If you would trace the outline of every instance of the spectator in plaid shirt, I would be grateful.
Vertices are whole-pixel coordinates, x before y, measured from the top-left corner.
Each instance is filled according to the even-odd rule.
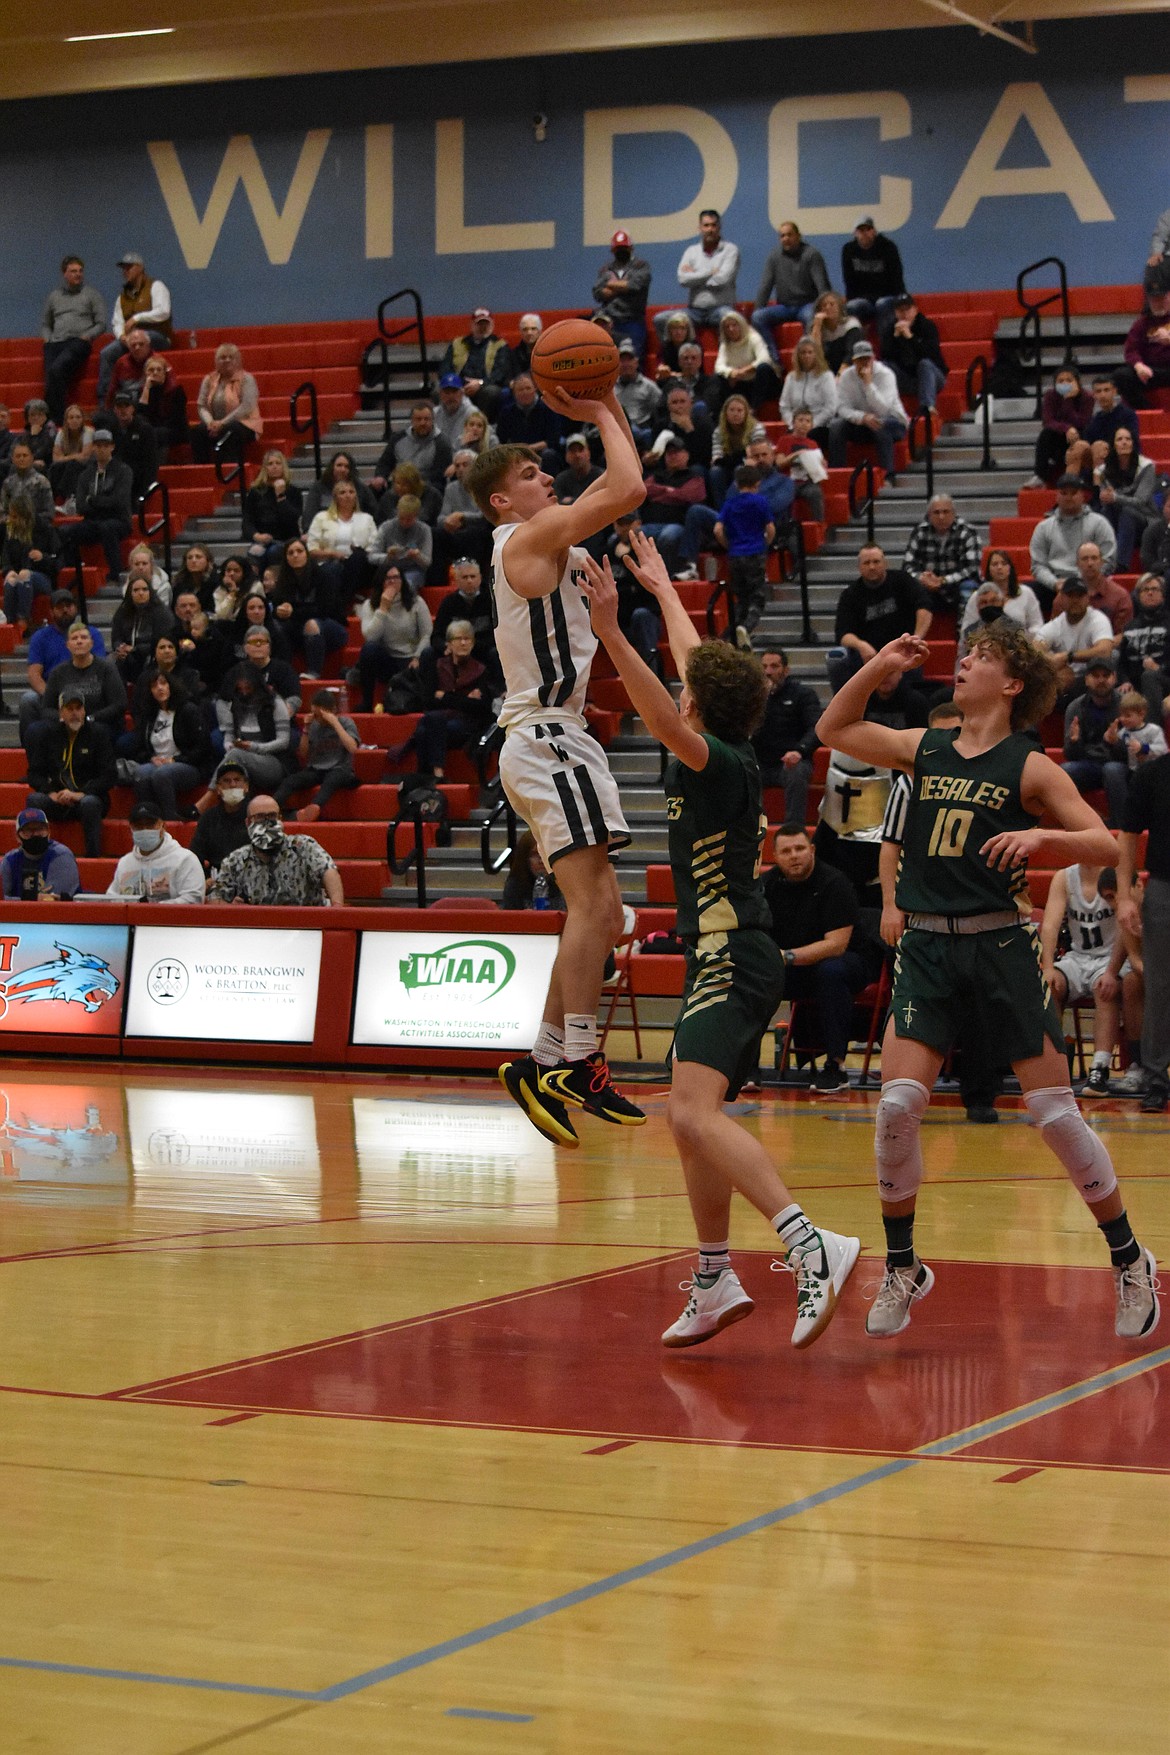
[[[930,501],[926,516],[911,533],[903,564],[910,577],[930,594],[932,604],[961,611],[979,583],[982,543],[974,526],[957,517],[953,500],[947,494],[937,494]]]

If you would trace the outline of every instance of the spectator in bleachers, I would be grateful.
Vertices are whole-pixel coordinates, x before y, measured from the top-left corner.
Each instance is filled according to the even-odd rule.
[[[842,246],[841,265],[848,312],[863,322],[877,321],[879,331],[884,335],[892,325],[895,299],[905,291],[904,272],[898,248],[892,239],[877,231],[872,217],[866,216],[856,224],[851,238]]]
[[[233,662],[241,662],[247,657],[249,636],[256,630],[265,637],[269,657],[295,678],[292,667],[293,649],[291,638],[284,628],[289,617],[278,618],[272,599],[263,594],[253,591],[244,596],[242,609],[231,624],[216,624],[229,630]]]
[[[495,417],[505,388],[514,373],[511,352],[505,341],[494,332],[492,313],[482,305],[474,310],[470,332],[448,344],[441,366],[442,375],[458,375],[469,398],[491,418]]]
[[[425,480],[414,464],[404,463],[396,467],[378,508],[375,521],[380,524],[388,521],[395,516],[399,502],[406,496],[412,496],[419,501],[419,516],[423,523],[433,527],[439,516],[445,489],[439,490],[431,481]]]
[[[799,341],[794,349],[792,366],[783,383],[780,402],[781,422],[792,430],[796,411],[802,408],[808,408],[813,418],[810,435],[820,448],[827,454],[831,424],[837,413],[838,402],[836,377],[829,369],[815,337],[806,336]]]
[[[209,615],[214,613],[214,594],[219,582],[219,574],[208,548],[203,543],[193,543],[187,547],[179,568],[172,581],[172,598],[173,602],[182,592],[192,592],[198,597],[201,606]]]
[[[565,444],[566,468],[555,477],[553,487],[558,503],[568,505],[573,504],[588,487],[601,476],[602,470],[592,459],[586,437],[581,433],[569,434]]]
[[[101,402],[101,406],[111,409],[118,391],[129,391],[136,404],[144,388],[147,362],[152,357],[162,357],[154,352],[152,339],[145,330],[135,329],[129,333],[125,351],[119,360],[110,380],[105,396]]]
[[[202,712],[173,674],[156,669],[144,694],[136,703],[129,758],[134,765],[133,784],[138,801],[157,809],[163,820],[177,820],[181,815],[177,794],[193,790],[204,779],[211,765],[212,751]]]
[[[938,493],[930,500],[926,515],[911,532],[903,563],[904,568],[914,582],[926,590],[935,607],[962,612],[969,597],[979,583],[981,544],[979,534],[971,524],[957,516],[953,499],[948,494]]]
[[[74,403],[67,405],[54,442],[52,462],[48,474],[54,498],[59,502],[67,502],[72,495],[78,478],[84,465],[89,459],[92,449],[93,429],[87,423],[84,412],[79,404]]]
[[[543,330],[543,321],[539,313],[529,312],[520,317],[518,326],[519,340],[516,346],[510,348],[513,375],[522,371],[530,371],[532,354],[533,349]]]
[[[791,221],[782,223],[778,229],[778,244],[766,258],[751,318],[752,327],[766,341],[772,360],[778,360],[779,352],[774,331],[784,323],[798,321],[806,325],[811,321],[815,300],[830,288],[829,276],[821,253],[804,241],[798,227]],[[734,303],[734,293],[728,303]]]
[[[28,400],[24,406],[24,427],[21,435],[29,445],[37,468],[47,479],[51,468],[57,431],[56,425],[50,418],[48,404],[42,398]]]
[[[41,328],[43,348],[45,393],[52,417],[59,422],[62,417],[70,388],[85,369],[94,339],[105,331],[106,309],[104,300],[97,289],[85,283],[83,261],[75,255],[67,255],[61,262],[62,285],[49,294],[42,313]]]
[[[436,431],[433,405],[429,401],[419,400],[411,406],[409,428],[393,437],[382,452],[369,485],[378,494],[382,493],[396,466],[403,463],[413,463],[420,473],[441,491],[445,483],[447,467],[452,463],[452,451],[446,440]]]
[[[494,609],[490,588],[484,584],[480,565],[468,557],[456,562],[452,569],[453,588],[439,603],[436,609],[430,644],[435,653],[442,653],[447,645],[449,627],[454,620],[466,620],[471,624],[475,639],[475,656],[489,668],[495,664]]]
[[[157,599],[148,580],[138,577],[129,582],[111,624],[111,647],[114,661],[125,683],[131,684],[136,680],[152,654],[156,640],[163,634],[173,634],[175,630],[174,618],[169,609]]]
[[[137,578],[146,579],[159,602],[169,609],[172,602],[173,592],[169,577],[159,564],[150,545],[143,541],[131,549],[127,558],[127,586]]]
[[[891,729],[925,728],[928,722],[928,703],[925,695],[904,676],[894,673],[884,677],[875,689],[868,702],[863,717],[869,722],[884,725]]]
[[[3,579],[3,610],[5,619],[16,626],[21,639],[31,619],[33,601],[37,595],[51,596],[57,575],[57,537],[52,523],[37,516],[31,500],[18,494],[10,501],[0,536],[0,575]]]
[[[1073,575],[1064,585],[1065,606],[1062,612],[1045,623],[1035,638],[1037,643],[1045,649],[1055,672],[1058,688],[1058,707],[1062,710],[1083,690],[1086,666],[1096,660],[1105,660],[1112,671],[1113,633],[1107,616],[1089,606],[1087,587],[1079,575]]]
[[[1082,543],[1091,542],[1098,544],[1105,574],[1112,574],[1116,560],[1116,542],[1112,528],[1101,514],[1086,509],[1084,485],[1079,476],[1066,472],[1057,482],[1057,502],[1054,510],[1037,524],[1029,541],[1033,581],[1052,594],[1059,590],[1061,581],[1077,573],[1077,556]]]
[[[495,432],[482,410],[475,408],[465,420],[458,448],[471,450],[474,456],[478,456],[495,444],[496,440]]]
[[[663,677],[658,647],[661,634],[661,612],[656,598],[645,588],[627,563],[632,559],[636,562],[635,539],[638,533],[644,533],[638,513],[632,512],[616,518],[605,542],[604,554],[608,556],[618,595],[618,615],[619,627],[639,656],[658,677]]]
[[[1125,366],[1114,373],[1114,380],[1124,400],[1134,409],[1151,407],[1151,392],[1170,387],[1170,263],[1146,268],[1143,284],[1145,296],[1143,310],[1131,327],[1124,346]]]
[[[1014,562],[1003,549],[989,550],[983,571],[983,581],[993,584],[1001,594],[1003,614],[1023,627],[1030,636],[1035,638],[1043,624],[1044,618],[1034,591],[1029,585],[1020,583]],[[977,592],[967,599],[959,630],[961,635],[979,626],[981,618]]]
[[[1116,686],[1112,656],[1094,658],[1085,665],[1083,691],[1065,708],[1063,749],[1065,769],[1081,793],[1106,790],[1109,801],[1110,826],[1121,826],[1114,819],[1114,806],[1123,804],[1127,777],[1125,765],[1107,740],[1106,733],[1117,724],[1121,696]]]
[[[161,674],[179,687],[190,701],[198,702],[203,694],[203,685],[198,671],[185,655],[180,653],[178,623],[173,634],[161,634],[155,642],[150,658],[135,683],[131,696],[131,711],[135,717],[147,707],[152,681]]]
[[[844,588],[839,598],[836,612],[835,645],[826,655],[826,669],[833,694],[883,646],[905,632],[925,641],[932,622],[932,609],[925,591],[902,569],[889,569],[883,549],[875,543],[863,545],[858,556],[859,579]]]
[[[620,228],[611,237],[611,256],[602,267],[594,284],[592,294],[595,307],[606,315],[614,340],[629,339],[635,343],[640,358],[644,351],[646,339],[646,309],[651,280],[651,268],[648,262],[634,255],[629,234]]]
[[[207,892],[208,903],[241,903],[272,906],[341,906],[345,901],[340,875],[331,857],[307,834],[286,835],[276,798],[261,794],[253,797],[245,807],[248,845],[226,856]]]
[[[682,347],[696,341],[695,332],[689,316],[682,312],[674,312],[669,316],[659,348],[655,376],[661,387],[665,388],[669,380],[680,375],[680,355]]]
[[[187,392],[164,357],[153,352],[146,361],[142,387],[137,399],[139,416],[150,425],[155,435],[160,464],[166,462],[172,449],[188,444],[188,405]]]
[[[246,676],[259,681],[264,687],[279,696],[284,703],[291,723],[299,711],[302,703],[300,680],[289,662],[280,655],[272,631],[261,623],[249,625],[242,638],[242,657],[227,670],[220,686],[218,699],[231,703],[236,678]],[[249,599],[246,607],[251,608],[254,600]]]
[[[225,558],[218,582],[213,592],[213,619],[221,623],[235,623],[240,619],[246,599],[253,594],[264,595],[248,557],[236,554]]]
[[[248,846],[246,823],[246,808],[250,787],[250,775],[238,758],[226,756],[220,764],[212,790],[199,802],[206,807],[198,814],[198,822],[191,843],[191,850],[199,860],[206,875],[213,876],[229,853]]]
[[[565,912],[567,905],[565,899],[556,882],[555,869],[551,871],[545,866],[532,831],[525,830],[518,838],[510,859],[501,897],[501,907],[506,910],[528,910],[535,906],[534,891],[537,880],[543,878],[546,886],[542,907]]]
[[[625,339],[619,344],[619,374],[614,392],[630,426],[637,448],[643,452],[648,449],[656,432],[662,424],[665,405],[661,390],[640,371],[638,350],[632,341]]]
[[[1165,581],[1170,575],[1170,493],[1166,493],[1159,518],[1148,525],[1142,537],[1140,556],[1142,571],[1156,573]]]
[[[344,618],[350,603],[368,588],[374,565],[383,552],[375,519],[360,509],[356,487],[352,482],[340,481],[335,486],[329,507],[314,516],[304,540],[295,537],[286,547],[282,570],[282,583],[287,584],[289,571],[301,576],[307,563],[300,559],[301,550],[305,550],[327,583],[333,606],[328,612],[333,619]]]
[[[1070,448],[1066,465],[1070,471],[1084,475],[1094,466],[1104,461],[1118,427],[1127,427],[1136,440],[1139,434],[1139,416],[1123,402],[1111,377],[1099,374],[1092,382],[1093,413],[1086,424],[1082,438]]]
[[[883,358],[893,370],[901,394],[917,396],[920,409],[931,410],[936,407],[938,398],[946,384],[948,369],[941,348],[938,326],[920,311],[912,295],[905,291],[896,298],[892,328],[882,337]]]
[[[11,416],[9,406],[0,401],[0,469],[6,474],[14,435],[11,429]]]
[[[981,583],[968,600],[956,639],[954,678],[958,677],[960,665],[971,649],[982,627],[990,624],[1007,615],[1007,599],[1004,589],[998,582],[986,580]],[[950,689],[942,693],[943,701],[949,697]],[[1037,628],[1043,623],[1040,617]]]
[[[285,700],[271,688],[249,658],[225,677],[223,691],[216,703],[216,712],[225,752],[238,758],[247,769],[254,786],[275,788],[286,773],[284,758],[289,750],[292,721]]]
[[[667,382],[668,388],[674,383],[690,391],[697,411],[701,407],[713,422],[717,419],[724,397],[725,386],[717,376],[705,372],[702,347],[694,340],[683,342],[678,349],[678,370]]]
[[[1156,222],[1151,243],[1151,251],[1147,261],[1148,266],[1155,267],[1162,263],[1165,258],[1170,257],[1170,208],[1166,208]]]
[[[385,479],[380,480],[377,486],[363,482],[352,453],[340,450],[330,458],[319,481],[314,482],[304,494],[301,518],[303,529],[309,528],[315,516],[330,505],[335,487],[341,480],[356,484],[360,509],[375,515],[379,495],[385,485]],[[393,468],[392,458],[387,467]]]
[[[460,448],[454,455],[451,476],[446,485],[438,516],[432,531],[432,559],[428,577],[431,583],[445,583],[451,562],[465,554],[478,558],[483,566],[490,564],[491,544],[491,529],[466,486],[466,476],[476,453],[467,448]]]
[[[1086,589],[1089,607],[1104,614],[1111,624],[1113,636],[1120,636],[1133,618],[1134,606],[1130,593],[1105,573],[1101,551],[1098,544],[1086,540],[1077,550],[1077,572]],[[1053,601],[1053,615],[1060,615],[1067,606],[1063,590]]]
[[[1130,778],[1144,764],[1166,754],[1168,749],[1160,712],[1151,718],[1148,701],[1140,691],[1126,689],[1121,692],[1116,723],[1105,730],[1105,739],[1115,758],[1114,763],[1107,765],[1105,773],[1106,790],[1110,801],[1110,822],[1112,827],[1121,827]],[[1124,777],[1110,789],[1110,769],[1124,765]]]
[[[822,484],[828,477],[827,463],[823,453],[813,436],[813,414],[808,408],[799,408],[793,413],[792,426],[793,440],[789,450],[783,454],[776,452],[768,440],[768,458],[761,489],[768,494],[771,472],[787,472],[795,495],[811,518],[818,522],[824,522],[825,510]],[[748,460],[761,467],[761,456],[757,454],[758,446],[749,446]]]
[[[1034,475],[1025,485],[1029,487],[1049,486],[1060,476],[1069,473],[1081,474],[1088,466],[1089,458],[1084,436],[1095,412],[1094,399],[1084,390],[1078,369],[1068,361],[1057,368],[1053,387],[1044,393],[1041,405],[1041,429],[1037,437],[1034,461]]]
[[[21,742],[27,746],[28,728],[40,719],[42,701],[46,693],[48,677],[60,666],[68,663],[71,655],[68,636],[77,618],[77,602],[69,590],[59,589],[52,593],[50,604],[50,619],[32,635],[28,650],[28,689],[22,694],[19,705],[19,725]],[[107,656],[100,628],[87,629],[84,624],[77,624],[90,636],[89,649],[100,660]]]
[[[70,849],[50,837],[48,818],[44,810],[35,807],[22,810],[16,818],[17,847],[5,855],[0,865],[0,887],[5,900],[34,901],[71,900],[82,886],[76,860]]]
[[[739,248],[722,237],[720,214],[713,209],[705,209],[699,215],[699,240],[684,251],[677,272],[678,283],[688,290],[687,312],[696,331],[702,328],[717,329],[722,317],[736,304],[736,281],[739,265]],[[668,311],[657,314],[654,321],[660,341],[665,335],[667,323],[673,312]]]
[[[86,856],[93,858],[101,855],[101,823],[109,808],[109,794],[116,780],[112,738],[106,725],[87,719],[86,699],[81,687],[64,681],[58,694],[56,723],[48,723],[28,753],[30,794],[24,807],[44,811],[50,822],[78,820],[82,826]]]
[[[98,387],[98,404],[104,404],[113,372],[135,331],[142,330],[148,334],[153,351],[166,351],[171,347],[173,338],[171,296],[162,280],[147,275],[142,254],[126,250],[117,265],[123,273],[123,288],[114,303],[111,322],[113,340],[101,351]]]
[[[80,547],[90,543],[100,543],[106,563],[107,583],[118,583],[121,570],[120,544],[131,534],[133,479],[130,468],[115,457],[115,441],[112,432],[100,425],[94,431],[92,455],[78,477],[74,497],[79,523],[65,527],[62,543],[63,565],[80,568]]]
[[[204,900],[204,875],[199,859],[165,829],[166,813],[153,800],[143,797],[132,809],[128,818],[133,844],[131,850],[119,859],[106,894],[127,900],[166,904],[202,904]]]
[[[815,342],[829,369],[835,376],[851,360],[853,344],[863,337],[862,325],[857,318],[849,314],[843,297],[830,288],[822,293],[816,302],[811,318],[806,326],[809,337]]]
[[[696,409],[691,392],[681,384],[676,382],[666,385],[666,417],[669,431],[681,438],[686,446],[690,463],[706,471],[710,466],[712,458],[713,424],[705,409]]]
[[[1138,580],[1133,591],[1134,613],[1132,620],[1115,645],[1119,679],[1127,688],[1143,693],[1154,721],[1161,722],[1165,710],[1164,703],[1170,695],[1170,618],[1167,614],[1165,585],[1157,574],[1147,573]]]
[[[233,660],[230,643],[224,638],[224,633],[207,615],[194,592],[182,592],[175,597],[173,606],[177,624],[176,643],[180,663],[196,673],[201,684],[198,694],[209,696],[216,694],[223,677]]]
[[[25,497],[32,502],[36,516],[51,521],[55,514],[53,494],[48,480],[36,465],[31,447],[22,433],[13,439],[9,461],[9,470],[0,488],[0,516],[5,516],[12,499],[17,496]]]
[[[393,562],[387,562],[372,587],[368,598],[358,605],[363,641],[357,667],[363,714],[374,711],[376,690],[406,669],[418,669],[420,660],[429,650],[433,623],[427,604],[406,580],[399,566]]]
[[[361,743],[355,722],[341,711],[340,696],[336,690],[321,690],[315,694],[297,748],[298,768],[281,781],[274,794],[277,803],[284,811],[293,797],[315,788],[315,797],[296,811],[296,821],[315,822],[335,791],[356,789],[359,782],[354,766],[354,757]]]
[[[445,651],[435,667],[433,692],[417,726],[405,748],[416,748],[419,769],[440,781],[445,778],[446,751],[453,746],[466,744],[480,736],[491,721],[492,678],[484,664],[474,655],[475,635],[471,622],[463,619],[448,622]]]
[[[891,368],[875,359],[872,346],[865,340],[854,343],[851,365],[837,379],[838,413],[830,425],[828,454],[833,467],[844,467],[847,461],[847,442],[872,444],[877,452],[877,459],[892,486],[896,482],[894,445],[906,435],[910,419],[899,397],[897,382]]]
[[[519,373],[512,381],[509,395],[501,404],[497,421],[497,437],[500,444],[525,444],[538,453],[541,467],[546,473],[555,474],[563,464],[562,447],[567,425],[562,417],[553,411],[538,395],[534,381],[529,373]]]
[[[764,402],[776,400],[780,392],[780,383],[765,342],[757,331],[746,322],[737,311],[725,313],[719,325],[719,344],[715,365],[716,375],[733,391],[746,396],[754,411]]]
[[[812,758],[818,744],[815,728],[822,707],[814,688],[791,677],[786,650],[778,645],[763,648],[759,659],[769,686],[763,721],[751,741],[760,766],[763,787],[783,789],[785,822],[806,822],[808,790],[812,773]]]
[[[704,503],[706,491],[703,471],[690,463],[686,442],[681,436],[671,432],[666,435],[662,458],[656,461],[644,478],[645,496],[641,513],[643,534],[655,541],[672,575],[677,570],[684,533],[684,521],[689,508]]]
[[[192,454],[198,462],[214,462],[217,446],[228,432],[236,432],[246,451],[263,431],[263,422],[259,407],[259,391],[255,378],[244,369],[241,352],[234,343],[222,343],[216,350],[213,369],[202,381],[197,398],[198,426],[191,429]]]
[[[455,372],[440,376],[438,387],[438,401],[435,410],[435,431],[445,439],[453,452],[460,446],[464,423],[475,408],[464,391],[462,379]]]
[[[153,428],[138,415],[133,394],[126,390],[119,390],[114,396],[113,425],[116,457],[131,469],[133,500],[136,506],[158,477],[158,450]]]
[[[275,620],[294,648],[302,651],[306,676],[320,677],[329,654],[344,649],[348,638],[346,622],[351,601],[368,586],[374,563],[370,556],[379,554],[377,532],[368,535],[368,549],[356,547],[341,561],[332,526],[318,533],[318,538],[332,545],[312,554],[304,540],[296,538],[287,545],[270,604]],[[356,496],[352,484],[340,483],[335,491],[335,505],[342,514],[348,507],[354,524],[360,517],[373,529],[368,515],[356,512]],[[307,541],[311,546],[317,519]]]
[[[1117,563],[1121,571],[1129,571],[1135,549],[1139,549],[1147,524],[1158,522],[1159,510],[1154,497],[1157,486],[1157,469],[1153,462],[1139,452],[1134,431],[1124,426],[1118,426],[1098,476],[1097,499],[1100,509],[1115,531],[1117,538]]]
[[[766,435],[752,439],[747,448],[746,463],[758,473],[756,490],[767,502],[771,519],[778,533],[788,524],[793,514],[794,505],[801,490],[797,481],[781,466],[777,453],[770,440]]]
[[[430,527],[422,521],[420,502],[414,495],[405,495],[399,500],[395,516],[381,525],[377,533],[379,553],[397,564],[416,591],[421,590],[433,558],[433,535]]]
[[[746,397],[736,392],[728,396],[721,409],[712,442],[712,465],[708,478],[709,494],[717,510],[727,494],[736,469],[746,462],[748,446],[766,435],[765,430],[757,420]]]
[[[262,462],[245,497],[243,509],[243,533],[249,544],[248,556],[256,565],[279,564],[286,543],[301,534],[303,496],[300,489],[289,480],[287,459],[279,448],[272,447],[265,451]]]
[[[746,463],[735,471],[733,490],[726,496],[713,532],[715,542],[728,553],[728,581],[732,599],[735,641],[742,649],[751,651],[751,636],[766,607],[769,591],[766,575],[766,556],[777,535],[768,500],[756,491],[761,477],[753,465]]]

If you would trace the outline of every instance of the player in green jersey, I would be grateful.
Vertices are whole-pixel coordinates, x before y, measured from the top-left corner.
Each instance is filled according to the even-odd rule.
[[[908,634],[884,647],[836,694],[817,725],[821,741],[858,759],[908,772],[912,788],[895,898],[907,921],[897,955],[891,1013],[882,1049],[882,1092],[876,1123],[877,1174],[887,1246],[886,1271],[865,1325],[872,1336],[892,1336],[908,1326],[912,1305],[930,1292],[935,1276],[914,1252],[913,1225],[922,1172],[919,1126],[944,1059],[964,1023],[996,1043],[1017,1074],[1029,1115],[1090,1209],[1110,1249],[1116,1288],[1116,1334],[1127,1339],[1150,1334],[1159,1320],[1155,1257],[1133,1237],[1108,1151],[1085,1123],[1071,1091],[1061,1020],[1042,975],[1039,939],[1026,908],[1026,864],[1043,853],[1046,865],[1107,864],[1116,854],[1111,835],[1064,771],[1022,733],[1050,711],[1056,689],[1046,657],[1016,624],[1002,619],[982,629],[959,666],[954,697],[964,716],[959,728],[897,731],[862,720],[869,696],[883,678],[918,667],[928,648]],[[1042,815],[1060,827],[1039,826]]]
[[[730,1264],[730,1196],[735,1188],[771,1222],[797,1285],[797,1314],[791,1342],[798,1348],[811,1344],[826,1326],[859,1253],[859,1241],[815,1228],[788,1191],[760,1143],[733,1122],[722,1107],[757,1064],[759,1042],[782,998],[784,964],[768,930],[771,918],[758,875],[765,820],[759,767],[748,739],[762,718],[767,686],[757,659],[722,642],[701,643],[653,542],[635,533],[630,568],[660,605],[675,664],[685,683],[679,706],[618,628],[618,596],[609,564],[585,563],[593,626],[646,726],[672,754],[665,773],[671,866],[678,900],[678,929],[687,946],[687,978],[676,1032],[668,1122],[682,1164],[699,1242],[699,1259],[683,1314],[662,1336],[667,1347],[693,1346],[750,1314],[754,1306]]]

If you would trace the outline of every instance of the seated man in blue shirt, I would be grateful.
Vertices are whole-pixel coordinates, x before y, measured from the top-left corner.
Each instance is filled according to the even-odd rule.
[[[73,592],[60,588],[51,594],[51,618],[31,636],[28,651],[28,689],[22,694],[19,704],[19,723],[21,743],[25,743],[28,728],[41,717],[41,698],[45,692],[46,680],[52,670],[70,658],[67,640],[68,630],[79,614]],[[100,628],[94,626],[90,628],[94,657],[105,658],[107,654]]]
[[[0,881],[5,900],[40,901],[71,900],[80,888],[80,874],[74,854],[65,846],[50,837],[48,817],[43,809],[27,808],[20,812],[16,820],[17,847],[0,860]]]

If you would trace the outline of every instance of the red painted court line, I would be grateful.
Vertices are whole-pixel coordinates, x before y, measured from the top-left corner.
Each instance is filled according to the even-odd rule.
[[[262,1410],[251,1413],[238,1413],[206,1422],[206,1426],[224,1427],[258,1418],[263,1417]]]
[[[622,1439],[598,1446],[585,1452],[588,1455],[606,1455],[632,1446],[637,1441],[630,1439]]]
[[[1014,1484],[1027,1479],[1044,1471],[1041,1467],[1022,1467],[995,1478],[996,1484]]]

